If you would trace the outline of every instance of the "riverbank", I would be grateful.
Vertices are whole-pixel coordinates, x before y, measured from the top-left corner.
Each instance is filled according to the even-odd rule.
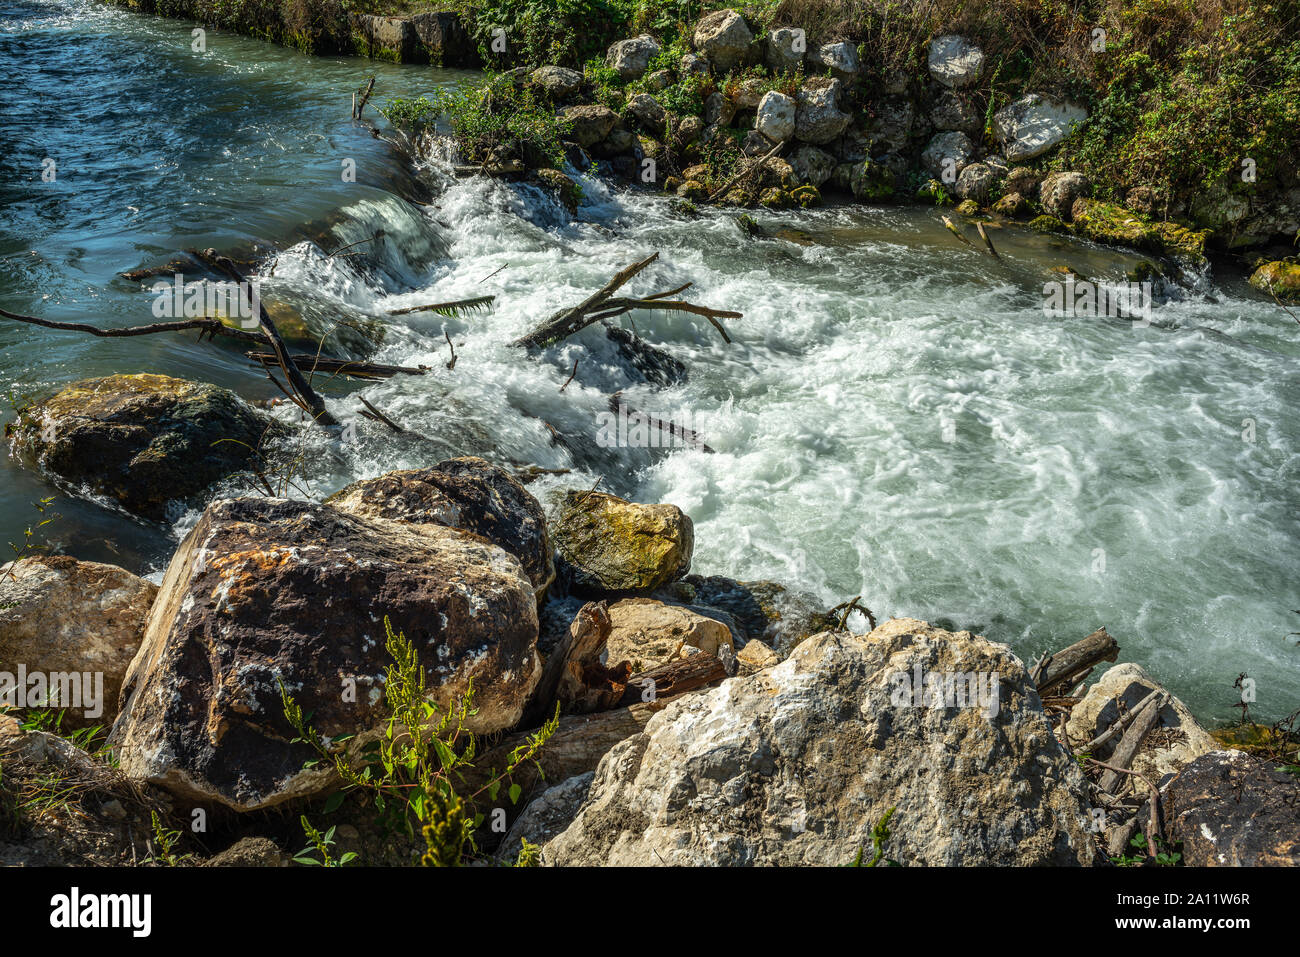
[[[187,381],[228,364],[240,395],[180,382],[100,383],[45,401],[85,374],[81,362],[50,372],[12,436],[33,481],[178,536],[150,581],[64,557],[26,562],[3,600],[26,676],[65,673],[104,649],[125,690],[114,736],[119,762],[64,746],[42,707],[5,726],[5,826],[17,819],[14,858],[49,862],[282,863],[311,840],[310,856],[370,863],[474,855],[375,811],[375,792],[322,773],[340,753],[360,760],[391,706],[376,689],[403,660],[383,616],[428,660],[428,697],[446,710],[472,679],[479,692],[480,772],[539,734],[545,781],[525,777],[477,796],[469,815],[444,790],[418,823],[475,824],[483,854],[562,863],[870,863],[876,856],[909,864],[1093,862],[1119,841],[1119,861],[1282,863],[1289,832],[1271,822],[1289,798],[1286,745],[1250,727],[1251,744],[1284,749],[1262,765],[1219,753],[1200,727],[1125,664],[1086,694],[1054,694],[1030,668],[1102,621],[1165,688],[1203,668],[1197,710],[1247,697],[1230,683],[1242,668],[1272,676],[1258,708],[1280,717],[1286,666],[1289,574],[1287,488],[1293,394],[1288,330],[1233,291],[1164,303],[1151,326],[1046,318],[1038,298],[1057,265],[1116,281],[1141,260],[1008,227],[992,236],[1002,258],[959,243],[924,208],[690,209],[647,191],[614,192],[585,170],[541,188],[524,175],[462,177],[435,163],[415,204],[370,186],[327,223],[240,264],[268,280],[267,310],[304,353],[317,335],[298,319],[351,321],[329,344],[331,358],[411,369],[376,382],[313,377],[340,428],[314,429],[246,366],[247,343],[179,344]],[[688,303],[744,314],[723,327],[650,308],[531,353],[518,345],[542,320],[662,249],[627,291],[640,299],[674,289]],[[1136,716],[1090,753],[1117,748],[1155,691],[1132,767],[1160,787],[1166,824],[1150,825],[1149,789],[1136,777],[1094,832],[1103,769],[1075,759],[1128,713]],[[618,396],[705,441],[654,448],[624,430],[600,436]],[[87,339],[125,374],[175,369],[175,351]],[[5,326],[7,356],[49,355],[63,331]],[[332,82],[313,132],[342,136],[352,76]],[[128,255],[130,272],[167,265],[193,241],[186,235]],[[266,468],[254,438],[270,420],[294,430]],[[1204,830],[1262,835],[1275,844],[1197,846]],[[94,323],[86,300],[24,309]],[[144,288],[106,326],[137,324],[152,302]],[[946,810],[958,799],[979,803],[970,827],[948,828]],[[873,622],[830,606],[857,593],[879,616]],[[318,736],[295,728],[278,679],[303,709]],[[83,470],[90,451],[112,446],[113,469]],[[1245,450],[1239,420],[1256,415],[1263,441]],[[244,441],[226,456],[210,445],[214,426]],[[50,780],[77,784],[76,802],[51,801]],[[437,747],[414,757],[439,782]],[[490,294],[493,311],[446,308]],[[554,702],[566,712],[553,732],[540,723]],[[1165,836],[1135,849],[1128,828]],[[740,741],[699,729],[756,729]],[[1008,799],[1005,782],[1043,799]],[[938,796],[913,783],[933,773]],[[337,155],[318,164],[337,180]]]

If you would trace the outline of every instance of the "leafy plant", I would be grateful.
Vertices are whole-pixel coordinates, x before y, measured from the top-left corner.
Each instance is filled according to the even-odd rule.
[[[310,843],[293,858],[295,863],[308,866],[343,867],[359,856],[354,852],[347,852],[337,859],[332,856],[330,849],[335,842],[336,827],[332,826],[323,834],[312,825],[305,814],[300,817],[301,825]]]
[[[49,546],[37,543],[36,536],[40,529],[63,517],[57,513],[51,513],[48,517],[44,517],[34,526],[29,525],[24,531],[24,539],[21,546],[11,542],[7,542],[15,556],[7,570],[6,575],[11,581],[15,579],[14,573],[17,563],[32,552],[43,550]],[[45,497],[32,505],[41,516],[45,516],[56,497]]]
[[[180,840],[181,834],[180,830],[169,829],[165,827],[162,820],[157,812],[151,810],[151,821],[154,839],[154,847],[145,862],[172,867],[180,865],[191,859],[192,855],[188,854],[179,855],[175,854],[173,849]]]
[[[1144,833],[1138,833],[1128,842],[1138,853],[1110,857],[1111,862],[1117,866],[1139,866],[1148,865],[1168,867],[1180,866],[1182,860],[1181,853],[1176,850],[1162,838],[1157,837],[1153,846]]]
[[[871,834],[873,857],[868,861],[863,861],[865,848],[860,848],[856,857],[850,866],[857,867],[877,867],[884,858],[884,845],[891,835],[888,825],[897,808],[892,806],[873,827]],[[899,866],[897,861],[890,859],[885,861],[886,866]]]
[[[379,737],[354,750],[350,745],[352,734],[325,739],[310,724],[311,714],[304,712],[281,684],[282,705],[286,719],[299,736],[293,742],[308,744],[319,756],[306,767],[330,766],[344,782],[344,789],[325,804],[326,814],[338,809],[348,792],[361,792],[371,797],[383,823],[403,829],[413,838],[418,827],[426,848],[422,863],[435,866],[454,866],[477,851],[472,835],[484,819],[474,806],[483,797],[495,802],[503,787],[512,803],[518,802],[522,789],[510,779],[516,769],[535,758],[558,726],[558,705],[555,716],[510,753],[502,770],[490,769],[485,783],[462,799],[455,786],[474,762],[477,739],[465,729],[466,719],[474,714],[472,684],[458,702],[444,711],[428,697],[425,672],[415,648],[402,632],[395,632],[385,616],[386,649],[395,663],[386,669],[384,684],[389,716]]]

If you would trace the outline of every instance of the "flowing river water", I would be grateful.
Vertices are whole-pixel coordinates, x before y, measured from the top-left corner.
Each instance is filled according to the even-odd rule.
[[[426,376],[323,388],[337,416],[356,425],[342,439],[316,430],[299,439],[300,484],[322,496],[353,480],[462,453],[571,472],[531,484],[543,502],[560,487],[595,485],[641,501],[673,501],[696,525],[696,572],[792,582],[832,604],[857,595],[880,616],[916,616],[1009,642],[1024,659],[1065,645],[1101,625],[1209,723],[1233,720],[1238,673],[1257,680],[1256,716],[1277,719],[1300,704],[1300,523],[1300,326],[1237,278],[1207,270],[1170,294],[1143,322],[1045,316],[1042,285],[1059,265],[1118,282],[1138,257],[1007,227],[992,231],[1001,259],[956,242],[932,209],[846,206],[754,216],[776,238],[748,238],[731,210],[688,216],[660,196],[614,191],[588,178],[576,222],[539,189],[425,171],[435,199],[425,207],[401,156],[347,115],[351,92],[377,73],[377,103],[465,80],[471,73],[308,56],[212,30],[204,54],[191,51],[191,25],[68,0],[0,0],[0,304],[11,311],[119,327],[152,321],[152,292],[116,274],[165,262],[189,247],[272,253],[261,296],[323,330],[340,321],[383,334],[374,361],[430,367]],[[112,340],[0,323],[0,390],[19,402],[89,375],[147,371],[219,383],[254,401],[279,395],[234,346],[174,335]],[[579,302],[617,270],[658,250],[661,258],[628,289],[643,294],[693,282],[688,299],[745,314],[727,323],[730,346],[702,319],[638,312],[623,322],[686,364],[689,381],[666,388],[639,381],[598,328],[531,358],[508,343],[562,305]],[[177,514],[174,526],[145,524],[7,459],[0,473],[0,534],[14,542],[37,516],[29,503],[54,494],[60,518],[43,530],[54,549],[156,575],[195,514]],[[621,390],[635,408],[696,430],[713,450],[606,447],[600,438],[610,394]],[[388,317],[393,308],[494,294],[493,311],[451,320],[428,312]],[[399,437],[356,415],[360,394],[416,435]],[[327,257],[328,252],[384,230],[371,255]],[[55,182],[41,180],[45,157],[58,163]],[[356,183],[340,175],[347,159],[356,161]]]

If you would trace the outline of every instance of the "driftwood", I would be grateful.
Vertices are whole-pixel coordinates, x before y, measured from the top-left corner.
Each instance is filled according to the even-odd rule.
[[[716,451],[702,441],[698,433],[669,421],[654,418],[626,403],[620,392],[610,396],[608,404],[610,411],[617,415],[621,415],[626,412],[629,423],[644,423],[648,429],[654,429],[659,435],[660,443],[651,443],[650,447],[667,448],[675,447],[674,441],[663,441],[663,434],[666,430],[670,435],[683,440],[676,447],[691,447],[711,454]]]
[[[699,689],[728,677],[726,665],[718,658],[703,651],[683,658],[673,660],[631,677],[619,703],[626,706],[640,701],[649,702]]]
[[[228,327],[219,320],[211,318],[197,318],[171,321],[118,329],[97,327],[90,324],[49,320],[10,312],[0,309],[0,316],[8,319],[51,329],[80,332],[103,338],[121,338],[199,329],[202,335],[213,337],[220,335],[268,345],[269,340],[264,334]]]
[[[1145,697],[1132,709],[1115,721],[1104,731],[1078,749],[1077,753],[1091,753],[1122,732],[1147,705],[1161,695],[1161,691],[1155,690]]]
[[[362,112],[367,104],[372,94],[376,80],[376,76],[371,76],[365,88],[353,94],[353,101],[352,118],[355,120],[361,118]],[[357,100],[358,93],[360,93],[360,101]]]
[[[752,175],[764,166],[768,160],[775,156],[784,146],[786,141],[778,143],[770,150],[755,162],[751,164],[730,179],[721,187],[709,196],[706,201],[711,203],[723,196],[740,181]]]
[[[1114,794],[1122,773],[1128,770],[1141,746],[1143,739],[1155,726],[1159,719],[1160,712],[1168,702],[1168,696],[1162,694],[1159,698],[1153,701],[1148,698],[1147,703],[1134,718],[1105,764],[1106,770],[1098,782],[1102,790]]]
[[[545,664],[541,678],[525,711],[522,724],[537,723],[552,712],[557,701],[565,714],[589,713],[608,709],[618,704],[624,695],[628,679],[628,667],[607,668],[600,661],[612,628],[606,602],[589,602],[579,610],[567,634],[554,649]]]
[[[940,216],[944,225],[948,230],[966,245],[973,246],[973,244],[957,227],[948,216]]]
[[[614,297],[614,293],[657,259],[657,252],[641,261],[630,265],[621,270],[599,290],[576,306],[558,311],[530,333],[514,341],[513,345],[528,348],[543,348],[563,340],[591,324],[618,316],[636,309],[652,309],[685,312],[705,317],[720,333],[727,343],[731,341],[725,329],[718,320],[722,318],[742,318],[742,313],[713,309],[684,301],[667,299],[688,287],[688,284],[663,292],[639,298]]]
[[[996,251],[987,232],[983,223],[977,222],[976,225],[977,231],[984,242],[989,253],[996,259],[1001,259]]]
[[[358,396],[359,401],[366,407],[358,412],[363,416],[381,423],[397,434],[407,434],[407,430],[386,415],[363,397]]]
[[[1029,674],[1041,697],[1067,690],[1072,687],[1102,661],[1115,661],[1120,649],[1114,638],[1109,635],[1103,626],[1080,641],[1053,655],[1047,655],[1036,664]]]

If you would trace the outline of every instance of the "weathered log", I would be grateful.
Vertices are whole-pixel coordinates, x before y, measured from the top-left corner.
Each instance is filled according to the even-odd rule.
[[[628,668],[606,668],[600,661],[612,628],[606,602],[588,602],[579,610],[566,635],[554,649],[548,658],[521,723],[538,723],[553,712],[557,701],[565,714],[587,713],[609,709],[618,704],[627,687]]]
[[[1093,739],[1077,749],[1077,753],[1091,753],[1122,732],[1132,721],[1139,714],[1154,700],[1162,694],[1158,688],[1141,700],[1137,705],[1111,724],[1107,729]]]
[[[1167,695],[1162,695],[1153,701],[1149,697],[1139,713],[1134,716],[1130,724],[1109,758],[1105,763],[1106,770],[1099,781],[1101,789],[1110,793],[1117,793],[1115,789],[1123,773],[1129,769],[1145,737],[1155,726],[1159,719],[1160,712],[1169,700]]]
[[[699,689],[728,677],[727,668],[721,660],[705,652],[698,653],[664,663],[630,678],[620,704],[625,706],[640,701],[649,702]]]
[[[1116,661],[1120,648],[1103,626],[1078,642],[1053,655],[1046,656],[1036,664],[1029,675],[1035,683],[1040,697],[1068,690],[1101,661]]]

